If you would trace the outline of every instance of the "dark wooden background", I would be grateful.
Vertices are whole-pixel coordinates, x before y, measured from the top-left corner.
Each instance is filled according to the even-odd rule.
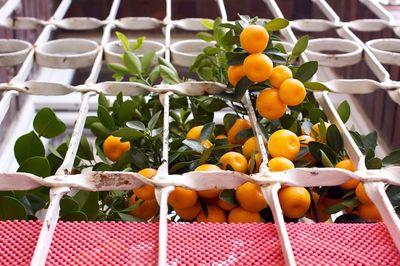
[[[400,106],[393,102],[385,92],[378,91],[367,95],[355,95],[356,98],[364,109],[367,115],[366,119],[370,119],[374,126],[379,132],[380,137],[392,148],[400,148]],[[216,0],[173,0],[172,10],[174,20],[187,17],[202,17],[215,18],[219,16]],[[150,1],[146,0],[122,0],[122,6],[119,10],[118,17],[133,16],[149,16],[161,19],[165,16],[165,0]],[[236,19],[238,13],[269,18],[273,16],[261,0],[227,0],[225,3],[229,19]],[[112,0],[75,0],[66,16],[89,16],[101,19],[106,18]],[[324,18],[320,11],[308,0],[297,1],[277,0],[278,4],[286,17],[291,20],[302,18]],[[328,0],[329,3],[342,19],[343,21],[347,21],[362,18],[377,18],[370,11],[357,0]],[[52,12],[53,7],[58,5],[59,0],[24,0],[22,8],[17,11],[17,15],[32,16],[46,19]],[[345,78],[375,78],[373,74],[368,68],[365,63],[361,62],[353,66],[334,70]],[[21,38],[34,41],[38,31],[12,31],[0,27],[0,38]],[[390,29],[384,31],[371,33],[355,32],[364,42],[375,38],[396,38]],[[0,68],[0,82],[6,82],[17,70],[13,68]],[[14,101],[9,115],[0,128],[0,137],[18,107],[18,102]],[[400,79],[399,66],[385,66],[395,81]],[[321,34],[310,34],[314,37],[338,37],[334,31]]]

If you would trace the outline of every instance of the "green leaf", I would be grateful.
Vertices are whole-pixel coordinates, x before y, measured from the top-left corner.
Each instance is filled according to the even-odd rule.
[[[214,26],[214,20],[210,19],[201,19],[201,24],[206,28],[210,30],[213,30]]]
[[[400,149],[398,149],[393,151],[386,156],[384,157],[382,161],[385,166],[389,165],[396,164],[400,163]]]
[[[41,136],[48,138],[53,138],[65,132],[66,128],[65,124],[56,116],[52,109],[46,107],[46,108],[41,109],[36,115],[33,122],[33,126],[36,132]]]
[[[235,190],[233,189],[225,189],[220,193],[219,198],[220,199],[231,204],[235,206],[238,206],[238,202],[236,201],[235,194]]]
[[[240,131],[239,131],[235,137],[236,140],[245,140],[253,136],[253,128],[246,128],[248,129],[244,129]]]
[[[227,133],[234,124],[238,118],[237,115],[231,114],[229,113],[225,115],[223,119],[223,123],[225,128],[225,130]]]
[[[315,124],[321,121],[319,120],[321,119],[325,121],[329,121],[328,120],[325,114],[321,109],[317,108],[311,108],[313,109],[309,110],[309,117],[312,124]]]
[[[275,31],[280,30],[285,28],[289,25],[289,21],[283,18],[276,18],[271,20],[263,26],[268,31]]]
[[[139,131],[135,129],[129,128],[122,128],[118,130],[113,132],[112,135],[115,136],[123,138],[120,140],[122,141],[128,141],[137,139],[143,136],[143,134]]]
[[[119,216],[122,220],[122,221],[135,222],[143,222],[145,221],[141,219],[133,216],[132,215],[119,212],[118,214]]]
[[[330,89],[328,87],[321,83],[317,82],[304,82],[304,84],[305,88],[306,88],[313,91],[330,91]]]
[[[349,104],[347,101],[343,101],[337,108],[337,113],[338,113],[340,117],[344,124],[345,123],[348,121],[351,112]]]
[[[212,135],[214,131],[215,123],[211,122],[204,125],[201,131],[200,140],[202,142],[206,140],[210,140]]]
[[[226,53],[227,63],[229,65],[238,65],[243,64],[243,62],[245,59],[249,54],[247,53],[238,53],[228,52]]]
[[[196,37],[207,42],[209,42],[214,41],[214,36],[209,33],[205,32],[200,32],[196,34]]]
[[[40,139],[34,131],[32,131],[27,134],[23,135],[17,139],[17,140],[14,146],[14,154],[17,161],[20,164],[26,160],[27,159],[35,156],[39,156],[43,157],[45,154],[45,150],[43,144]]]
[[[366,150],[371,149],[373,151],[375,151],[377,144],[377,132],[375,131],[373,131],[368,134],[369,135],[362,136],[362,141],[363,145]]]
[[[125,51],[129,51],[130,47],[129,41],[128,40],[126,36],[122,33],[117,31],[116,34],[117,37],[121,42],[123,46]]]
[[[382,160],[378,158],[374,157],[376,158],[373,158],[367,161],[366,164],[367,169],[381,169],[382,167]]]
[[[293,60],[299,57],[306,49],[308,45],[309,36],[308,35],[304,35],[306,36],[301,37],[297,42],[293,48],[291,56],[290,55],[291,60]]]
[[[394,207],[400,206],[400,186],[389,185],[386,189],[386,193],[390,200],[390,201]]]
[[[107,98],[106,97],[103,92],[100,92],[98,98],[98,104],[106,108],[107,110],[109,107],[109,102]]]
[[[323,150],[320,150],[321,157],[321,161],[324,167],[334,167],[332,163],[325,153],[324,152]]]
[[[242,78],[241,78],[237,84],[234,91],[234,96],[237,101],[240,101],[249,87],[252,83],[252,81],[250,81],[246,76]]]
[[[21,202],[14,198],[9,196],[1,196],[0,199],[0,220],[6,221],[7,220],[25,220],[27,216],[26,210],[24,206]]]
[[[89,160],[89,161],[94,159],[92,146],[91,146],[86,137],[87,136],[82,135],[78,149],[77,154],[80,158],[87,160]]]
[[[98,214],[99,210],[99,192],[84,191],[80,191],[73,197],[79,205],[79,210],[85,214],[86,214],[88,220],[95,220]]]
[[[317,161],[322,162],[322,157],[321,152],[322,150],[332,163],[336,164],[337,158],[336,160],[337,156],[336,153],[328,146],[324,144],[317,142],[310,141],[308,145],[309,150],[312,155]]]
[[[176,84],[180,82],[180,80],[177,73],[173,70],[170,69],[170,68],[163,65],[160,65],[160,75],[163,80],[164,81],[169,84]]]
[[[219,111],[227,106],[226,102],[220,99],[212,97],[205,96],[206,100],[200,102],[200,106],[203,110],[211,112],[215,112]]]
[[[110,70],[123,76],[129,74],[129,70],[126,66],[119,63],[110,63],[107,65]]]
[[[294,78],[300,80],[301,82],[305,82],[311,79],[318,69],[318,62],[316,61],[310,61],[301,65],[298,69],[294,76]]]
[[[50,175],[50,166],[49,162],[47,158],[36,156],[28,159],[23,162],[18,169],[17,172],[24,172],[33,174],[38,176],[45,177]]]
[[[95,122],[90,125],[90,128],[92,132],[95,136],[100,138],[103,139],[107,138],[111,133],[111,131],[105,127],[104,126],[101,122]]]
[[[178,75],[177,71],[176,70],[172,64],[162,57],[158,57],[158,61],[159,65],[161,65],[165,66],[171,70],[171,71],[175,72],[176,75]]]
[[[69,196],[64,196],[60,201],[60,215],[62,216],[72,212],[79,211],[79,203],[73,198]]]
[[[138,38],[134,43],[132,47],[132,50],[136,50],[140,48],[141,48],[142,45],[145,39],[145,38],[146,37],[142,36]]]
[[[190,140],[186,139],[181,142],[193,150],[198,152],[201,153],[204,151],[204,147],[203,146],[200,142],[195,140]]]
[[[210,148],[204,150],[204,152],[203,152],[199,162],[199,165],[205,164],[209,158],[212,153],[214,146],[213,144]]]
[[[64,215],[59,218],[63,221],[88,221],[88,218],[85,213],[84,213],[80,211],[74,211],[76,212],[71,212]]]
[[[329,146],[337,153],[339,153],[342,149],[343,151],[343,140],[341,135],[336,125],[332,124],[328,127],[327,131],[326,136],[328,146]]]
[[[113,119],[109,113],[109,111],[104,107],[100,105],[98,107],[97,114],[99,119],[101,123],[102,124],[107,128],[111,130],[113,130],[115,126],[115,123]]]
[[[123,54],[123,58],[122,58],[125,65],[128,69],[130,73],[135,74],[140,74],[142,71],[140,59],[139,60],[138,56],[133,53],[128,51]]]
[[[140,121],[130,121],[126,123],[126,126],[133,129],[140,131],[144,131],[146,130],[146,126]]]
[[[140,58],[142,67],[142,71],[143,73],[147,73],[149,72],[155,56],[156,52],[155,50],[150,50],[152,51],[148,51]]]
[[[125,101],[121,104],[119,109],[118,112],[118,120],[120,123],[124,123],[125,122],[133,119],[135,115],[136,105],[132,100],[128,100],[126,101]]]
[[[150,72],[149,76],[150,84],[152,84],[156,81],[160,74],[160,68],[159,66],[155,66],[151,72]]]
[[[159,111],[151,117],[150,121],[148,123],[148,127],[150,131],[152,131],[156,125],[159,120],[160,116],[162,112],[161,110]]]

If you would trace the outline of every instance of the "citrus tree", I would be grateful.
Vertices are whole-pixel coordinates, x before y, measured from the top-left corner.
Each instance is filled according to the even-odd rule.
[[[210,31],[198,33],[198,37],[210,43],[191,65],[188,79],[192,78],[223,83],[227,88],[223,94],[193,97],[173,95],[170,100],[169,170],[172,175],[193,171],[216,171],[229,170],[252,175],[260,171],[261,157],[246,108],[241,100],[247,95],[256,111],[256,119],[266,145],[269,159],[268,166],[270,171],[284,171],[299,167],[335,167],[355,171],[355,167],[344,150],[342,137],[336,125],[330,123],[314,97],[313,91],[329,90],[325,85],[311,80],[318,68],[318,62],[314,61],[303,63],[298,59],[308,46],[308,36],[301,37],[293,47],[283,42],[273,33],[286,27],[289,23],[284,18],[267,21],[240,15],[240,20],[230,23],[223,23],[220,19],[203,21],[204,26]],[[159,95],[152,93],[143,96],[125,97],[120,93],[112,103],[100,92],[96,116],[88,116],[85,125],[87,133],[82,136],[72,174],[84,171],[122,171],[137,172],[148,179],[154,177],[162,161],[163,110]],[[224,222],[238,223],[272,221],[271,212],[257,184],[247,182],[235,189],[223,190],[215,188],[198,192],[177,186],[168,198],[170,218],[175,221]],[[317,222],[329,220],[329,215],[341,211],[345,214],[337,220],[346,222],[379,221],[380,217],[374,205],[367,196],[361,183],[356,180],[350,180],[339,186],[310,188],[283,186],[278,193],[283,212],[288,221],[296,221],[304,216]],[[64,197],[61,201],[61,220],[93,220],[156,221],[159,208],[152,185],[145,185],[132,191],[90,192],[83,191]],[[18,139],[15,145],[15,156],[20,166],[18,171],[31,173],[44,177],[55,174],[64,159],[69,140],[65,125],[50,108],[44,108],[37,113],[33,123],[34,130]],[[151,86],[159,82],[175,84],[184,80],[171,64],[151,51],[139,57],[134,53],[145,38],[140,38],[132,46],[123,34],[117,33],[125,49],[121,64],[110,64],[109,68],[114,72],[113,77],[118,81],[126,80]],[[35,215],[49,204],[48,188],[41,188],[33,191],[21,192],[2,192],[0,199],[7,210],[0,213],[2,219],[35,219]],[[373,132],[364,136],[350,129],[352,136],[364,155],[367,168],[378,169],[385,165],[400,163],[400,151],[395,151],[382,159],[376,157],[377,133]],[[387,193],[393,205],[397,208],[400,204],[400,189],[395,186],[387,186]],[[350,116],[350,105],[345,101],[336,108],[344,124]],[[214,115],[222,110],[226,113],[221,124],[217,124]],[[62,144],[48,145],[46,153],[43,142],[46,138]]]

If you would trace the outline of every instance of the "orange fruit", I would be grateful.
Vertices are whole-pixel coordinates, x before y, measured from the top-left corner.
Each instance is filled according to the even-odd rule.
[[[278,119],[284,115],[286,111],[287,107],[287,105],[282,101],[281,100],[279,96],[279,90],[275,88],[269,88],[262,90],[258,96],[256,102],[256,108],[260,115],[265,118],[272,120]]]
[[[103,144],[103,151],[105,156],[112,161],[118,161],[124,153],[129,151],[130,149],[130,143],[129,141],[125,142],[120,142],[121,138],[110,135],[105,140]]]
[[[240,35],[240,43],[243,49],[250,53],[260,53],[264,51],[268,44],[269,39],[269,35],[266,29],[263,27],[259,25],[250,25],[243,29],[243,30]]]
[[[240,207],[239,207],[232,209],[229,213],[228,218],[228,222],[231,223],[257,223],[261,222],[261,217],[259,213],[257,212],[250,212]]]
[[[291,160],[289,160],[284,157],[275,157],[270,160],[269,160],[268,164],[270,171],[274,172],[279,171],[283,171],[296,168],[295,167]]]
[[[134,193],[139,199],[148,200],[154,199],[155,197],[154,187],[150,185],[146,184],[142,186],[133,190]],[[138,172],[138,174],[150,179],[154,176],[155,176],[157,172],[155,169],[149,168],[145,168]]]
[[[130,212],[132,216],[145,220],[149,220],[151,218],[155,216],[159,208],[156,199],[151,199],[153,200],[144,200],[144,202],[138,207]],[[136,195],[134,194],[130,197],[129,202],[129,206],[133,205],[138,201]]]
[[[338,168],[345,169],[353,172],[357,170],[351,160],[347,159],[346,159],[337,163],[335,167]],[[351,189],[355,189],[360,182],[359,180],[354,179],[350,179],[344,183],[340,185],[343,189],[349,190]]]
[[[308,143],[312,141],[315,141],[315,139],[310,136],[306,135],[302,135],[298,137],[298,138],[300,142],[300,147],[303,147],[308,148]],[[306,160],[310,162],[311,164],[316,162],[315,161],[314,157],[310,154],[312,153],[307,153],[306,155],[299,159],[302,160]]]
[[[223,139],[227,139],[227,136],[222,134],[217,136],[214,138],[220,140]]]
[[[289,130],[281,129],[274,132],[270,137],[268,141],[268,148],[269,154],[273,157],[284,157],[292,161],[295,159],[299,152],[300,148],[300,142],[296,134],[295,134]]]
[[[270,58],[264,54],[258,53],[253,53],[255,54],[251,54],[246,57],[243,63],[243,68],[244,72],[249,80],[255,82],[262,82],[266,80],[271,76],[273,67],[273,64]]]
[[[191,128],[188,132],[186,136],[186,139],[191,140],[195,140],[200,141],[201,134],[202,128],[203,130],[203,125],[199,125],[201,126],[198,126]],[[213,145],[212,144],[209,140],[204,140],[202,143],[203,147],[208,149],[209,148]]]
[[[286,80],[280,85],[279,90],[279,96],[281,100],[285,103],[290,106],[294,106],[302,103],[303,102],[306,95],[306,90],[302,82],[296,79],[291,78]]]
[[[241,154],[237,152],[229,152],[224,154],[224,155],[220,157],[219,161],[222,165],[222,169],[227,169],[228,164],[233,170],[238,172],[245,173],[247,172],[247,161],[245,157]]]
[[[355,192],[356,196],[361,203],[366,204],[371,204],[372,202],[368,196],[364,188],[362,183],[360,182],[357,186]]]
[[[261,163],[261,155],[258,153],[256,153],[255,156],[255,165],[253,169],[253,172],[251,173],[255,173],[259,172],[259,170]],[[250,173],[251,167],[251,159],[249,159],[248,164],[248,169]]]
[[[203,222],[218,223],[222,223],[226,222],[227,217],[226,216],[225,211],[220,208],[216,206],[207,206],[208,215],[206,216],[202,210],[201,211],[199,215],[197,217],[197,221],[198,223]]]
[[[187,189],[180,187],[176,187],[170,194],[168,198],[168,203],[175,209],[184,209],[189,208],[194,206],[197,202],[198,197],[196,192],[192,190]]]
[[[229,129],[228,134],[228,139],[229,143],[234,144],[242,144],[248,139],[236,139],[237,134],[241,131],[250,128],[252,128],[251,124],[249,120],[241,119],[237,119],[231,128]]]
[[[278,194],[280,203],[283,213],[286,217],[293,218],[299,218],[305,215],[310,207],[311,201],[311,197],[309,192],[303,187],[284,187],[280,189]]]
[[[211,189],[207,190],[197,191],[198,195],[204,198],[213,198],[218,197],[221,190],[217,189]],[[221,170],[218,166],[210,164],[204,164],[199,166],[193,171],[217,171]]]
[[[241,207],[248,211],[252,212],[256,212],[260,211],[268,206],[268,204],[264,198],[259,185],[248,182],[246,182],[237,188],[235,193],[236,199]]]
[[[258,146],[256,137],[251,137],[243,144],[242,149],[242,153],[248,160],[251,158],[251,154],[254,152],[257,153],[258,151]]]
[[[382,219],[380,215],[378,210],[374,204],[365,204],[361,203],[358,207],[358,214],[363,220],[372,222],[375,221],[381,221]]]
[[[197,202],[194,206],[184,209],[175,209],[176,212],[178,216],[186,220],[191,220],[195,219],[200,212],[201,210],[201,206],[199,201],[197,201]]]
[[[235,65],[233,66],[229,66],[227,72],[228,79],[231,84],[235,87],[239,80],[243,78],[245,75],[243,68],[243,65]]]
[[[232,204],[221,199],[219,199],[217,203],[217,204],[221,209],[229,211],[230,210],[231,210],[236,207],[236,206]]]
[[[311,128],[310,136],[316,140],[316,141],[324,143],[326,142],[326,136],[321,136],[320,133],[320,129],[319,127],[320,123],[315,123]],[[327,130],[330,125],[330,123],[324,122],[326,130]],[[318,136],[315,136],[314,132],[312,131],[314,131],[316,132]]]
[[[274,67],[271,75],[269,78],[269,82],[272,86],[276,88],[280,88],[281,85],[285,80],[290,79],[293,77],[290,68],[287,68],[289,67],[283,65],[279,65],[279,66]]]

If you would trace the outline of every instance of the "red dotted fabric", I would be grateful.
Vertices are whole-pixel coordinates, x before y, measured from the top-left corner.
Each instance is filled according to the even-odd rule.
[[[284,265],[282,254],[274,224],[198,224],[170,223],[169,227],[168,246],[168,265]],[[46,265],[156,265],[158,253],[158,224],[102,222],[59,222],[57,226]],[[384,225],[380,224],[289,224],[287,226],[297,265],[400,265],[400,255],[393,243]],[[0,265],[29,265],[41,227],[41,223],[32,221],[28,222],[23,221],[15,222],[0,222]]]

